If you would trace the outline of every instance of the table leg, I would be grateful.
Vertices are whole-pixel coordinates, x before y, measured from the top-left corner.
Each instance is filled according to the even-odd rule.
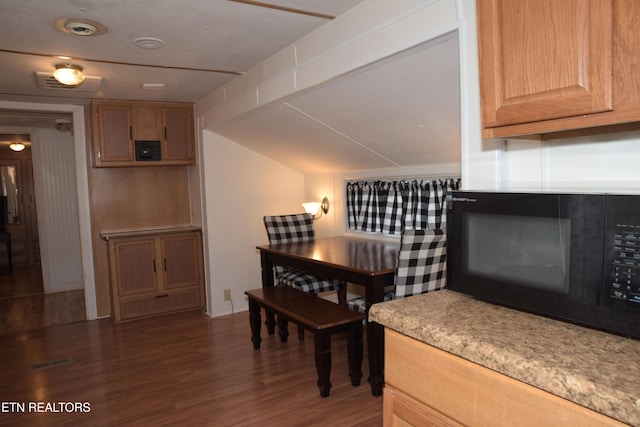
[[[274,265],[272,260],[268,253],[261,251],[260,254],[261,263],[262,283],[262,288],[270,287],[274,287]],[[269,310],[266,310],[266,319],[265,323],[269,335],[273,335],[275,332],[275,324],[276,326],[275,316],[273,312]]]
[[[367,343],[369,355],[370,375],[368,379],[371,386],[372,395],[377,396],[381,396],[383,391],[384,383],[384,327],[381,325],[374,322],[369,322],[367,325]]]
[[[367,340],[368,356],[370,371],[368,382],[370,383],[372,395],[381,397],[384,385],[384,327],[378,323],[372,322],[367,323]],[[366,288],[366,310],[367,314],[371,305],[378,302],[382,302],[384,298],[384,283]]]

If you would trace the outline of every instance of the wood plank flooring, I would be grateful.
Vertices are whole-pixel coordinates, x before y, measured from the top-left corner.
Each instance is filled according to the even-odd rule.
[[[199,312],[190,311],[113,325],[110,318],[0,336],[0,402],[24,403],[26,411],[0,412],[0,426],[177,426],[367,426],[382,426],[382,398],[372,396],[366,380],[360,387],[351,387],[348,375],[345,335],[336,335],[332,341],[332,387],[330,397],[321,398],[316,384],[313,338],[310,333],[302,343],[292,334],[288,343],[281,343],[277,336],[268,336],[263,328],[262,348],[256,352],[251,345],[248,312],[242,312],[220,319],[207,319]],[[60,402],[85,403],[90,412],[28,412],[29,402],[56,404]],[[29,371],[31,365],[59,359],[60,365]],[[366,356],[362,371],[368,376]]]
[[[48,294],[36,294],[0,299],[0,335],[43,328],[86,320],[86,314],[83,290]]]
[[[14,271],[12,275],[4,274],[0,275],[0,335],[22,331],[31,330],[86,320],[86,314],[83,290],[47,294],[43,293],[42,273],[39,265],[29,265],[19,264],[14,266]]]
[[[17,264],[13,266],[13,274],[9,275],[8,269],[0,269],[0,298],[5,298],[42,293],[43,289],[42,271],[39,264],[31,265]]]

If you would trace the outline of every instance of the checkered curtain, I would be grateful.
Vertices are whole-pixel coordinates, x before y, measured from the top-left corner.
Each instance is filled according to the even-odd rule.
[[[446,194],[451,191],[460,189],[461,178],[448,178],[450,179],[383,181],[353,181],[347,182],[347,204],[349,229],[368,232],[378,232],[391,235],[400,235],[403,229],[439,229],[446,226],[446,209],[445,204]]]

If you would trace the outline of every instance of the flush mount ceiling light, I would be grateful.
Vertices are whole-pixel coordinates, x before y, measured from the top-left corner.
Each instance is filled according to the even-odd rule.
[[[25,144],[24,144],[20,142],[14,142],[9,145],[9,147],[11,150],[19,152],[25,149]]]
[[[56,65],[56,69],[53,74],[55,79],[59,82],[65,85],[71,86],[75,86],[80,84],[84,81],[85,77],[83,72],[83,68],[77,65],[69,63],[61,63]]]

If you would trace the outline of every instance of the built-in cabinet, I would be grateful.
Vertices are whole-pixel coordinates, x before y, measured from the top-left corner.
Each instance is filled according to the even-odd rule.
[[[553,132],[620,124],[640,121],[640,87],[636,70],[640,67],[640,34],[637,30],[637,23],[640,18],[640,3],[636,0],[562,0],[477,0],[477,7],[483,134],[485,138],[504,137]]]
[[[195,163],[195,138],[193,122],[193,105],[180,103],[105,101],[93,101],[92,106],[93,129],[94,133],[93,155],[95,167],[160,166],[190,165]]]
[[[118,321],[188,309],[203,307],[204,301],[203,267],[201,231],[196,228],[187,227],[182,229],[140,230],[126,232],[104,232],[101,237],[107,241],[108,246],[113,320]]]
[[[383,423],[384,427],[399,426],[532,426],[571,425],[584,427],[621,426],[625,424],[577,404],[501,374],[390,329],[385,329],[385,384],[383,402]]]

